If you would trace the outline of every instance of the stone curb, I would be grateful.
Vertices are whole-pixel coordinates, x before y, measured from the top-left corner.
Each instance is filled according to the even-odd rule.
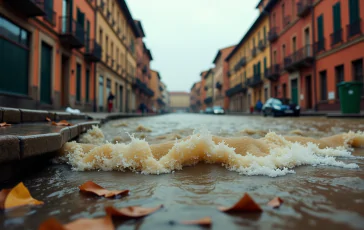
[[[69,120],[90,120],[89,116],[83,113],[79,114],[75,114],[64,112],[56,112],[41,110],[16,109],[14,108],[0,107],[0,123],[5,122],[10,124],[14,124],[30,122],[39,122],[46,121],[47,117],[51,119],[52,121]]]
[[[59,150],[65,143],[75,138],[89,129],[94,125],[100,125],[100,121],[90,121],[86,122],[82,122],[62,129],[58,132],[48,133],[33,135],[24,136],[20,135],[0,135],[0,164],[23,159],[36,156],[55,151]]]
[[[109,115],[108,115],[104,118],[100,120],[101,122],[101,124],[103,124],[111,120],[122,119],[138,117],[149,117],[161,115],[162,114],[149,114],[131,113],[114,113]]]

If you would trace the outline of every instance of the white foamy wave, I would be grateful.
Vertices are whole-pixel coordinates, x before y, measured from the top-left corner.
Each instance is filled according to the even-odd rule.
[[[341,162],[336,157],[351,157],[350,144],[363,138],[363,133],[352,133],[321,140],[301,139],[297,138],[288,140],[284,137],[271,132],[261,139],[254,139],[249,137],[233,138],[224,138],[212,136],[206,129],[181,140],[153,145],[149,145],[146,141],[132,137],[132,141],[127,144],[123,143],[113,144],[109,143],[101,145],[88,145],[72,142],[65,145],[63,150],[67,157],[67,161],[75,171],[99,170],[108,171],[115,170],[120,171],[129,170],[146,174],[155,174],[170,173],[176,170],[181,170],[185,166],[190,166],[202,162],[221,165],[232,171],[245,175],[266,175],[272,177],[281,176],[291,173],[295,173],[293,169],[298,166],[308,165],[315,166],[324,165],[352,169],[358,168],[358,164]],[[327,147],[332,142],[334,147]],[[342,141],[342,145],[338,145],[338,141]],[[320,149],[320,144],[326,147]]]

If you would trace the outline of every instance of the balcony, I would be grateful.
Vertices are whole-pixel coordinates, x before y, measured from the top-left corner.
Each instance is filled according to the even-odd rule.
[[[44,7],[44,1],[48,1],[46,0],[3,0],[7,3],[13,8],[20,12],[27,17],[44,16],[46,13]]]
[[[217,82],[215,86],[217,89],[221,90],[222,88],[222,84],[219,82]]]
[[[164,90],[165,89],[161,86],[159,86],[159,89],[162,93]]]
[[[268,80],[274,81],[278,80],[278,79],[280,75],[280,64],[274,64],[276,65],[272,65],[269,69],[268,67],[266,74],[265,72],[265,78],[270,79]]]
[[[283,26],[284,28],[288,26],[291,22],[291,16],[289,15],[285,16],[284,15],[283,22]]]
[[[289,56],[287,56],[284,60],[284,67],[288,72],[292,72],[302,68],[311,67],[314,61],[314,59],[311,45],[305,45],[304,47],[298,50]]]
[[[60,17],[60,30],[59,37],[62,44],[63,45],[70,48],[80,48],[84,47],[85,43],[85,34],[84,30],[83,25],[79,24],[79,23],[68,16],[63,16],[65,17]]]
[[[245,66],[246,64],[246,58],[244,57],[242,58],[241,58],[239,62],[234,66],[234,70],[237,71],[241,68]]]
[[[335,32],[330,35],[331,39],[331,46],[334,46],[339,43],[343,42],[343,31],[344,30],[340,29],[339,30]]]
[[[297,14],[299,17],[303,17],[307,16],[310,12],[312,8],[313,4],[313,1],[311,0],[300,0],[297,4]]]
[[[263,82],[263,80],[261,76],[261,73],[257,74],[253,75],[254,76],[248,79],[247,80],[247,86],[253,88],[254,88],[262,84]]]
[[[209,97],[205,99],[204,102],[205,104],[209,104],[212,103],[212,97]]]
[[[259,50],[263,51],[266,47],[266,42],[264,40],[260,40],[258,44],[258,46]]]
[[[325,51],[325,39],[321,39],[323,40],[320,40],[315,43],[315,48],[314,46],[315,50],[315,53],[319,53],[323,51]]]
[[[112,15],[110,10],[107,10],[107,12],[106,17],[109,23],[111,23],[112,19]]]
[[[104,1],[100,1],[100,3],[98,7],[99,11],[104,12],[105,6],[105,2]]]
[[[255,57],[256,57],[257,53],[257,49],[255,46],[252,50],[252,56]]]
[[[43,17],[44,21],[45,20],[53,26],[53,27],[56,26],[56,12],[52,10],[54,9],[52,8],[45,8],[45,15]]]
[[[268,40],[271,42],[273,42],[277,40],[278,38],[278,29],[279,31],[278,27],[272,27],[268,33]]]
[[[247,89],[246,90],[246,86],[245,88],[242,83],[238,83],[238,84],[226,91],[226,96],[230,97],[236,94],[242,92],[240,93],[245,93]]]
[[[359,19],[355,22],[351,23],[347,25],[347,39],[349,39],[357,35],[358,35],[362,34],[361,27],[361,19]]]
[[[93,39],[88,39],[90,40],[86,41],[86,44],[84,56],[86,61],[91,62],[98,62],[101,60],[102,54],[102,47]]]

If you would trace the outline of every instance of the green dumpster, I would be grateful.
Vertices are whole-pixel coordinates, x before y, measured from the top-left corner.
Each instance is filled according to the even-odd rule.
[[[354,113],[360,113],[360,107],[362,91],[363,87],[363,83],[359,82],[342,82],[337,85],[339,89],[340,102],[341,112],[345,114]]]

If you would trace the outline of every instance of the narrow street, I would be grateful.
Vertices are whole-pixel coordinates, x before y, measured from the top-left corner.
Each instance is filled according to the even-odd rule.
[[[292,172],[274,177],[266,175],[248,176],[248,172],[240,172],[230,171],[218,164],[208,164],[201,162],[193,166],[184,166],[183,169],[160,175],[145,175],[129,171],[105,171],[101,168],[93,171],[72,171],[68,164],[54,164],[40,172],[25,178],[24,183],[29,189],[33,197],[43,201],[47,205],[32,207],[23,207],[7,211],[0,217],[4,229],[36,229],[43,220],[53,217],[64,223],[83,217],[96,217],[104,215],[103,208],[108,205],[119,207],[138,205],[152,207],[163,204],[164,208],[152,215],[142,219],[118,222],[117,229],[198,229],[198,227],[179,225],[180,221],[211,216],[213,223],[212,229],[273,228],[278,229],[361,229],[364,225],[363,193],[364,189],[364,149],[355,149],[350,157],[336,157],[335,162],[345,162],[343,167],[332,166],[332,161],[318,165],[299,165],[300,159],[293,160]],[[301,136],[319,138],[345,132],[363,130],[364,126],[361,120],[328,119],[323,117],[309,118],[268,118],[253,116],[220,116],[197,114],[170,114],[152,117],[115,120],[107,123],[101,127],[107,141],[111,142],[128,143],[132,134],[137,138],[144,139],[150,144],[158,144],[170,141],[178,141],[195,133],[201,135],[208,130],[213,135],[224,137],[239,137],[249,136],[255,138],[262,138],[270,131],[287,136]],[[79,192],[78,186],[91,179],[103,187],[117,189],[130,189],[130,195],[119,199],[109,199],[85,195]],[[248,193],[265,210],[260,214],[238,214],[230,215],[217,211],[216,206],[229,206],[235,203],[244,193]],[[279,209],[269,208],[266,203],[277,196],[285,201]],[[311,149],[297,149],[302,155]],[[354,163],[359,167],[346,167]]]

